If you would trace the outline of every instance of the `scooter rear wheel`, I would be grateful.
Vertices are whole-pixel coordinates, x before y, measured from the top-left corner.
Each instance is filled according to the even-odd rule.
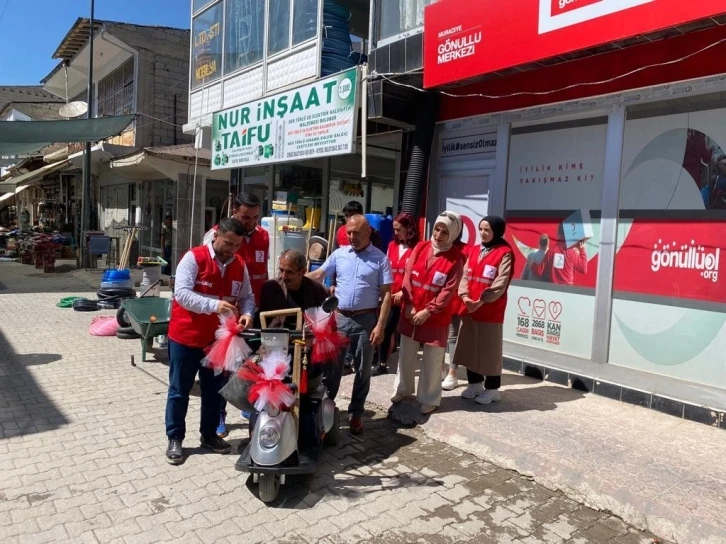
[[[335,408],[334,415],[334,421],[332,426],[330,430],[325,434],[324,441],[324,445],[329,446],[336,446],[339,440],[340,416],[340,412],[338,408]]]
[[[259,474],[259,486],[258,491],[260,500],[265,503],[270,503],[275,501],[278,497],[281,483],[280,480],[280,476],[275,474]]]

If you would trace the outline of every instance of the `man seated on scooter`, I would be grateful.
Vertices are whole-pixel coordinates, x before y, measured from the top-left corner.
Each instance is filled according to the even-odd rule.
[[[261,297],[259,307],[260,312],[298,308],[304,310],[321,306],[329,294],[323,285],[316,281],[306,277],[307,265],[305,257],[301,252],[294,250],[286,250],[280,255],[278,269],[278,277],[264,283],[261,290]],[[314,445],[319,437],[315,430],[315,407],[302,399],[300,421],[300,448]],[[315,365],[310,364],[308,368],[307,391],[312,391],[319,387],[322,380],[324,365],[319,364]],[[282,327],[292,329],[296,329],[296,316],[291,316],[286,318],[280,317],[268,321],[268,328]],[[250,427],[254,426],[255,415],[250,416]],[[256,317],[256,326],[260,326],[258,313]]]
[[[328,294],[324,286],[318,282],[306,277],[307,265],[305,256],[297,250],[286,250],[279,257],[279,274],[277,278],[267,281],[262,285],[259,306],[259,312],[296,308],[307,309],[321,306],[322,302],[327,298]],[[277,318],[267,325],[295,328],[295,317],[288,317],[283,324],[282,318]],[[256,320],[259,326],[259,313]]]

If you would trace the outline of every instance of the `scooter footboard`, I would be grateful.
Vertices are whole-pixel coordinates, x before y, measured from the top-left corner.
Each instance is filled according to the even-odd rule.
[[[316,469],[321,451],[320,448],[311,448],[304,450],[300,450],[297,454],[298,462],[293,464],[273,466],[268,467],[257,465],[252,461],[251,449],[249,444],[240,456],[235,465],[235,469],[240,472],[255,474],[281,474],[300,475],[313,474]]]

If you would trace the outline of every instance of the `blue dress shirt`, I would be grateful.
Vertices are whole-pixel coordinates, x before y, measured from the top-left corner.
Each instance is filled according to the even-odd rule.
[[[327,277],[335,277],[336,285],[335,294],[339,300],[339,309],[346,311],[357,311],[377,308],[379,306],[380,290],[382,286],[391,285],[393,281],[390,264],[386,255],[370,243],[363,251],[357,252],[350,246],[341,247],[332,253],[321,267],[323,274]]]

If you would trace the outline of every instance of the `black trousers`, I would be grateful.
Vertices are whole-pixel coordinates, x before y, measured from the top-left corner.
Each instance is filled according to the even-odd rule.
[[[485,389],[490,390],[495,390],[501,388],[501,375],[495,376],[487,376],[486,378],[482,375],[472,371],[467,368],[467,378],[469,384],[479,384],[483,382]]]
[[[384,330],[384,335],[382,343],[378,346],[378,363],[381,364],[387,364],[386,363],[391,345],[394,340],[401,313],[401,306],[393,305],[390,310]]]

